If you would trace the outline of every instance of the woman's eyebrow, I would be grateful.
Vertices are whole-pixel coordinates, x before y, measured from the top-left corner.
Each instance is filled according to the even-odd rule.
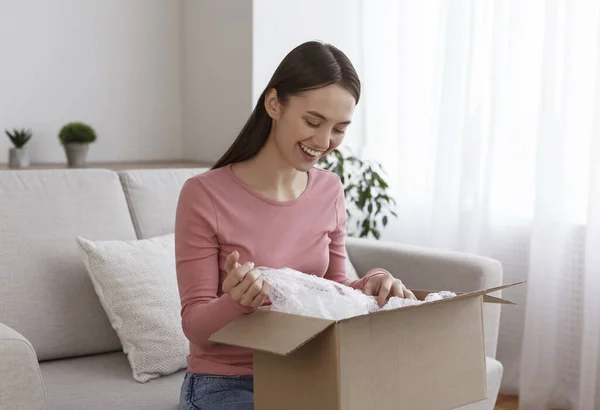
[[[323,115],[318,112],[314,111],[307,111],[307,113],[321,119],[325,121],[327,121],[327,118]],[[341,122],[338,124],[346,125],[351,123],[351,121],[349,120],[347,121]]]

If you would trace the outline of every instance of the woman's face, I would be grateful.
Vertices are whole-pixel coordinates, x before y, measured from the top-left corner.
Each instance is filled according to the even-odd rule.
[[[282,104],[277,98],[274,89],[267,93],[265,101],[267,111],[273,120],[273,131],[271,136],[274,140],[275,144],[285,161],[298,170],[307,171],[314,166],[318,160],[339,146],[343,140],[346,129],[350,123],[356,103],[354,98],[348,90],[336,84],[304,92],[289,98]]]

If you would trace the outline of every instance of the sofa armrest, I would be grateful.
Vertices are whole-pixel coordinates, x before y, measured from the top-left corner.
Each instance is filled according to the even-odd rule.
[[[347,244],[348,257],[361,277],[372,268],[383,268],[399,279],[410,289],[463,292],[478,290],[501,285],[503,277],[502,267],[499,261],[487,257],[451,251],[437,250],[391,242],[379,241],[348,237]],[[501,305],[486,303],[484,307],[484,320],[486,355],[495,359],[496,354]],[[491,295],[500,296],[500,292],[496,292]]]
[[[47,410],[47,399],[36,354],[30,342],[18,332],[0,322],[0,403],[2,408],[14,410]]]

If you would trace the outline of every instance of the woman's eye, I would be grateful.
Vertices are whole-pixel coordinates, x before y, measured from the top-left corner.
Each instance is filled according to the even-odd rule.
[[[335,129],[334,128],[334,132],[338,134],[344,134],[345,130]]]
[[[305,120],[308,126],[315,128],[316,128],[320,125],[318,124],[312,123],[311,121],[307,120]]]

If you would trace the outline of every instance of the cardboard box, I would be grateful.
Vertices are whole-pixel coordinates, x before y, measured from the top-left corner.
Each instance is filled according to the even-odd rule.
[[[210,341],[254,349],[254,380],[255,410],[348,410],[385,409],[430,410],[451,409],[487,398],[486,367],[484,347],[483,303],[512,303],[486,294],[518,284],[514,283],[484,290],[461,294],[453,298],[359,316],[339,321],[320,319],[260,309],[233,321],[211,337]],[[421,300],[432,291],[414,291],[415,295]]]

